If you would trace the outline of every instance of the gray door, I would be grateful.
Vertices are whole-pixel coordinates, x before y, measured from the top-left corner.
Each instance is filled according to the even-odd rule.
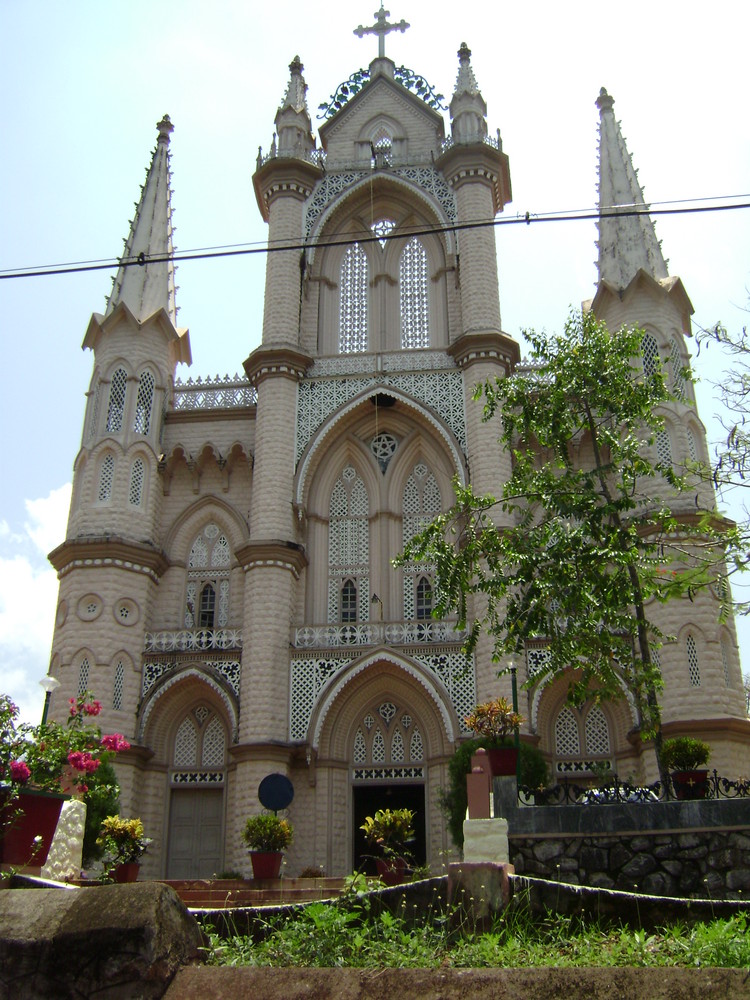
[[[207,878],[219,873],[222,863],[222,831],[223,791],[218,789],[172,789],[171,794],[167,868],[166,877],[172,879]]]

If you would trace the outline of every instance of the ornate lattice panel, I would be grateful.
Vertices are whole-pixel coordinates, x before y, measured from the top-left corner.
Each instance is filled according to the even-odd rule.
[[[183,669],[193,666],[195,661],[152,661],[146,660],[143,665],[142,684],[142,693],[144,697],[156,683],[167,674],[174,674]],[[201,668],[207,667],[214,671],[228,683],[235,695],[239,698],[240,692],[241,665],[239,660],[210,660],[200,659]]]
[[[382,372],[363,377],[302,379],[298,385],[296,461],[300,456],[315,433],[334,411],[359,394],[376,386],[385,392],[389,386],[413,397],[435,411],[453,432],[462,450],[466,453],[466,431],[463,390],[463,375],[458,369],[444,371],[415,371],[401,374]]]
[[[224,767],[226,738],[224,729],[218,717],[214,716],[208,723],[203,734],[202,757],[201,763],[204,768]]]
[[[656,450],[658,462],[665,466],[672,466],[672,453],[670,436],[666,429],[662,429],[656,433]]]
[[[101,465],[99,478],[98,499],[99,502],[107,502],[111,499],[114,475],[115,463],[114,455],[110,454],[105,455]]]
[[[531,679],[546,668],[549,662],[551,656],[549,647],[545,645],[539,646],[529,646],[526,650],[527,678]]]
[[[78,695],[81,696],[89,689],[90,665],[88,658],[84,657],[79,666],[78,691]]]
[[[379,243],[383,250],[387,243],[387,238],[393,231],[395,227],[395,223],[393,220],[384,218],[374,223],[371,227],[373,234],[378,237]]]
[[[171,774],[171,783],[177,785],[222,785],[224,782],[224,771],[178,771]]]
[[[121,711],[123,702],[125,670],[123,662],[118,660],[114,674],[113,693],[112,706],[113,710]]]
[[[409,753],[411,761],[422,761],[424,754],[423,742],[419,729],[415,728],[411,736]]]
[[[601,756],[610,752],[610,736],[608,723],[603,710],[598,706],[594,704],[586,715],[585,724],[585,735],[586,753],[593,756]]]
[[[175,383],[172,405],[175,410],[214,409],[223,409],[254,406],[257,402],[257,392],[247,379],[236,374],[233,376],[227,375],[222,378],[218,376],[214,379],[209,378],[203,379],[199,376],[195,381],[189,377],[184,383],[178,378]]]
[[[671,388],[672,392],[677,399],[684,399],[686,386],[686,381],[684,373],[685,366],[683,362],[680,345],[676,337],[672,336],[670,344],[670,362]]]
[[[368,340],[369,263],[366,252],[357,242],[346,249],[341,265],[340,278],[339,349],[341,354],[360,353],[367,350]]]
[[[342,621],[342,590],[356,588],[359,612],[357,616],[360,621],[368,621],[370,609],[369,576],[369,499],[365,485],[353,466],[347,465],[333,488],[329,506],[328,595],[328,620],[332,623]]]
[[[686,431],[688,454],[690,461],[694,462],[698,462],[698,450],[694,432],[689,426]]]
[[[309,235],[319,218],[339,195],[370,175],[370,171],[351,171],[334,171],[327,173],[316,185],[306,203],[304,220],[305,236]],[[391,174],[408,180],[428,193],[441,207],[449,220],[455,221],[457,217],[456,201],[453,192],[441,174],[431,166],[413,166],[392,169]]]
[[[136,458],[133,463],[131,469],[129,492],[129,501],[131,505],[140,506],[142,497],[145,470],[144,461],[140,458]]]
[[[228,540],[215,523],[208,523],[194,541],[188,557],[188,569],[184,621],[185,629],[193,629],[197,624],[204,628],[211,629],[215,627],[224,628],[228,624],[230,594],[229,579],[231,560],[231,550]],[[219,595],[210,621],[199,621],[200,596],[207,586],[212,588],[214,595]]]
[[[570,707],[562,706],[555,723],[555,752],[557,757],[576,757],[580,755],[580,741],[577,721]]]
[[[420,766],[407,767],[392,766],[388,767],[354,767],[352,774],[353,781],[384,781],[419,780],[424,779],[424,768]]]
[[[353,759],[355,764],[363,764],[367,762],[367,748],[363,732],[360,728],[355,735],[353,754]]]
[[[173,762],[175,767],[186,768],[195,767],[197,763],[198,733],[195,725],[190,718],[186,717],[182,721],[177,731],[175,739]]]
[[[333,677],[348,666],[356,656],[356,652],[342,653],[328,653],[320,655],[293,655],[290,664],[290,680],[291,696],[289,733],[291,741],[303,741],[307,739],[310,720],[317,700],[325,684]],[[469,732],[464,720],[476,703],[476,694],[473,661],[460,650],[448,650],[433,652],[411,647],[406,650],[408,655],[419,662],[439,679],[446,689],[455,711],[461,723],[461,731],[465,734]],[[377,724],[371,712],[363,720],[363,735],[371,732]]]
[[[150,431],[155,382],[154,377],[150,371],[146,370],[141,374],[136,401],[136,409],[133,429],[136,434],[147,435]]]
[[[445,351],[425,350],[407,355],[403,353],[370,354],[355,356],[336,356],[317,359],[308,371],[308,377],[317,378],[328,376],[346,375],[381,372],[427,371],[456,369],[456,363]]]
[[[646,376],[651,376],[655,374],[658,368],[659,360],[659,354],[656,340],[652,334],[645,332],[641,342],[641,347],[643,363],[643,369]]]
[[[686,646],[688,669],[689,678],[691,686],[699,687],[701,684],[701,675],[696,642],[694,636],[689,632],[686,638]]]
[[[399,264],[399,285],[401,328],[401,348],[407,350],[430,347],[429,324],[427,256],[424,246],[418,238],[414,237],[406,245],[401,254]]]
[[[370,440],[370,450],[378,463],[381,471],[384,474],[398,446],[398,441],[392,434],[386,433],[380,433]]]
[[[404,546],[429,524],[440,511],[442,506],[440,491],[434,476],[423,462],[418,462],[405,483],[402,498],[403,519],[402,524],[402,542]],[[432,605],[430,583],[434,567],[426,564],[409,563],[403,566],[403,615],[405,620],[428,620]]]
[[[112,377],[110,389],[106,428],[107,432],[116,433],[121,432],[123,425],[123,419],[127,385],[127,372],[123,369],[117,369]]]

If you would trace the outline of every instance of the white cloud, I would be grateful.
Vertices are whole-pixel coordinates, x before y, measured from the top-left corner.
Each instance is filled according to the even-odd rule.
[[[50,653],[58,588],[57,573],[46,560],[46,554],[64,538],[71,490],[69,483],[43,498],[25,501],[28,519],[20,534],[4,521],[0,522],[0,662],[2,669],[0,688],[18,704],[24,721],[39,721],[44,696],[37,683],[47,671]]]

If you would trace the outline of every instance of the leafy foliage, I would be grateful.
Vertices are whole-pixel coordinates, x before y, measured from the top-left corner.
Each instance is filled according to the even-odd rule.
[[[689,771],[704,767],[710,756],[710,746],[703,741],[689,737],[677,737],[663,741],[662,758],[664,765],[667,769],[681,771]]]
[[[436,617],[457,612],[461,626],[481,607],[471,626],[468,648],[475,646],[483,627],[493,636],[495,658],[523,653],[527,639],[546,637],[550,655],[526,686],[550,676],[568,676],[571,703],[622,697],[624,686],[633,696],[645,735],[654,735],[658,755],[662,741],[658,695],[663,685],[655,651],[665,637],[646,613],[646,604],[689,595],[716,577],[717,548],[725,539],[726,525],[694,505],[697,499],[669,463],[648,458],[663,421],[658,409],[672,398],[660,370],[644,376],[640,363],[642,331],[629,327],[612,334],[591,313],[574,313],[559,337],[525,333],[531,345],[531,365],[478,387],[474,397],[484,399],[484,419],[501,418],[500,445],[512,458],[512,468],[500,498],[478,495],[455,482],[456,504],[409,543],[398,562],[430,561],[436,566]]]
[[[415,833],[413,825],[415,814],[413,810],[406,808],[399,809],[380,809],[376,811],[374,816],[367,816],[360,828],[364,833],[366,841],[373,847],[379,847],[385,854],[403,852],[406,844],[414,839]]]
[[[248,818],[243,833],[243,840],[249,849],[257,851],[272,852],[283,851],[291,844],[293,836],[293,826],[287,819],[281,819],[273,813],[265,812]]]
[[[478,736],[501,742],[522,725],[525,720],[523,716],[514,711],[512,707],[505,698],[500,697],[489,702],[477,705],[470,715],[465,718],[465,722],[472,731]]]
[[[116,814],[105,817],[101,825],[98,843],[103,850],[107,859],[107,866],[138,861],[151,843],[151,839],[144,837],[144,827],[140,818],[125,819]]]

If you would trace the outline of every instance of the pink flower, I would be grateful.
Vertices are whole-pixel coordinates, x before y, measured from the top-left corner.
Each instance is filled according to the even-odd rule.
[[[101,738],[100,745],[106,750],[116,752],[120,752],[131,748],[129,743],[120,733],[115,733],[110,735],[106,735]]]
[[[71,717],[75,717],[78,713],[75,704],[72,704],[69,710],[69,713]],[[73,701],[72,698],[71,701]]]
[[[21,783],[25,783],[29,778],[31,773],[29,768],[24,761],[11,761],[10,766],[10,770],[11,780]]]
[[[83,704],[83,710],[86,715],[92,716],[96,716],[101,713],[102,707],[101,703],[99,700],[95,700],[91,703]]]
[[[81,751],[72,751],[67,758],[70,765],[74,770],[87,773],[92,773],[98,769],[100,761],[93,758],[89,753]]]

